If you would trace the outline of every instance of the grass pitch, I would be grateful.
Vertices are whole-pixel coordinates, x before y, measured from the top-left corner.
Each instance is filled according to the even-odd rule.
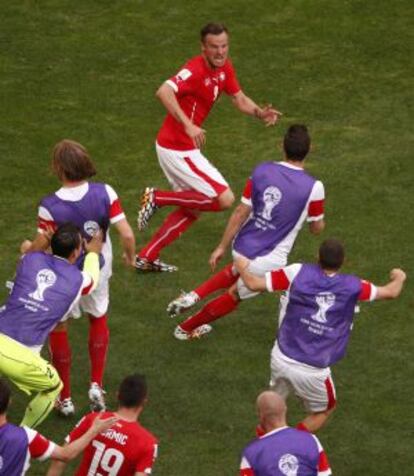
[[[281,158],[278,144],[288,124],[301,121],[309,125],[315,147],[308,161],[308,170],[325,182],[327,193],[327,236],[341,237],[347,245],[348,261],[345,269],[382,285],[390,268],[400,266],[412,273],[414,170],[412,163],[412,32],[409,28],[413,13],[412,1],[335,0],[239,1],[91,1],[28,0],[2,3],[0,66],[0,166],[1,194],[0,283],[13,275],[20,239],[34,236],[38,199],[58,186],[48,167],[52,144],[67,136],[87,146],[98,166],[98,180],[107,181],[119,192],[130,221],[134,222],[139,192],[145,185],[166,186],[152,146],[165,112],[153,95],[158,86],[199,50],[198,31],[206,21],[225,21],[231,30],[231,55],[244,91],[260,103],[271,102],[285,114],[281,124],[268,130],[254,120],[239,114],[225,97],[219,101],[205,125],[209,135],[205,154],[218,166],[238,195],[256,162]],[[141,276],[123,268],[115,237],[115,263],[110,314],[111,344],[106,377],[109,404],[115,404],[115,390],[122,376],[137,370],[146,373],[150,384],[150,401],[141,421],[160,438],[160,452],[155,475],[202,476],[237,474],[241,448],[252,438],[256,422],[254,404],[257,393],[267,385],[269,355],[275,333],[276,301],[270,294],[244,303],[236,313],[216,323],[212,336],[196,342],[178,342],[171,336],[175,323],[166,317],[165,306],[183,288],[188,290],[209,276],[208,257],[220,236],[229,213],[205,215],[182,239],[164,253],[164,258],[181,267],[178,274]],[[333,369],[339,403],[331,422],[319,434],[336,476],[410,474],[414,465],[412,395],[414,391],[412,292],[410,279],[400,301],[363,306],[357,318],[348,357]],[[70,331],[73,350],[73,394],[79,417],[87,410],[87,322],[75,321]],[[303,230],[290,261],[312,261],[321,240]],[[52,414],[39,430],[60,443],[77,419],[66,421]],[[18,422],[28,399],[16,390],[9,420]],[[148,232],[136,236],[141,246],[168,211],[158,212]],[[301,407],[290,399],[290,421],[294,425],[303,414]],[[44,475],[47,467],[33,462],[29,475]]]

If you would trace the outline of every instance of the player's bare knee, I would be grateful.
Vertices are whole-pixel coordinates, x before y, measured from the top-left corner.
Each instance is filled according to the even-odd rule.
[[[223,210],[230,208],[233,204],[235,200],[235,197],[233,193],[230,189],[227,189],[226,191],[221,194],[218,198],[218,201],[220,205],[220,208]]]

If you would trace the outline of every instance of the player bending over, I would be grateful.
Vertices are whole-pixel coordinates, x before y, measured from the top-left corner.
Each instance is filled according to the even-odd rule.
[[[102,235],[98,232],[86,246],[86,253],[82,272],[74,265],[83,251],[81,237],[78,229],[73,224],[64,224],[58,228],[51,238],[50,243],[52,254],[41,251],[28,253],[23,256],[17,268],[13,288],[4,306],[0,307],[0,373],[15,383],[20,389],[28,394],[36,392],[36,396],[29,402],[21,425],[36,427],[44,420],[52,409],[62,387],[62,383],[56,370],[40,356],[40,351],[50,332],[60,321],[66,319],[81,296],[87,296],[93,292],[99,280],[99,254],[102,248]],[[49,236],[48,232],[43,238],[45,242]]]

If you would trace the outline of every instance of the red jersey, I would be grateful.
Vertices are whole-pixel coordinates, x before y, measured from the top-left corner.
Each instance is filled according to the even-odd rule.
[[[176,94],[179,105],[195,125],[201,126],[211,109],[214,103],[223,91],[229,95],[234,95],[241,90],[231,63],[228,59],[223,67],[212,69],[201,54],[188,61],[178,73],[167,81]],[[162,147],[175,150],[193,150],[195,146],[191,138],[185,133],[183,125],[176,120],[169,112],[157,136],[157,142]]]
[[[138,472],[150,474],[157,454],[157,439],[137,422],[131,422],[120,419],[110,428],[93,439],[84,452],[81,463],[75,476],[131,476]],[[114,412],[105,412],[103,413],[90,413],[83,418],[67,437],[66,441],[71,442],[82,436],[91,426],[94,420],[98,415],[105,419],[114,416]]]

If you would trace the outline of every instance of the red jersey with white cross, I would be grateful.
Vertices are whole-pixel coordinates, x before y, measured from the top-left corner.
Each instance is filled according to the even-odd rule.
[[[235,95],[241,90],[235,74],[234,68],[228,59],[221,68],[211,68],[203,56],[200,55],[188,61],[176,75],[167,80],[167,84],[174,90],[179,104],[182,109],[195,125],[201,126],[215,102],[223,91],[229,95]],[[169,112],[157,136],[157,142],[162,147],[175,150],[191,150],[196,148],[191,138],[185,132],[183,126]]]
[[[76,476],[132,476],[137,472],[151,474],[153,465],[157,454],[157,439],[137,422],[131,422],[120,419],[109,429],[95,437],[85,450],[81,464],[76,472]],[[94,420],[98,415],[105,419],[114,416],[113,412],[92,413],[85,416],[67,437],[67,442],[74,441],[83,435],[91,426]]]

